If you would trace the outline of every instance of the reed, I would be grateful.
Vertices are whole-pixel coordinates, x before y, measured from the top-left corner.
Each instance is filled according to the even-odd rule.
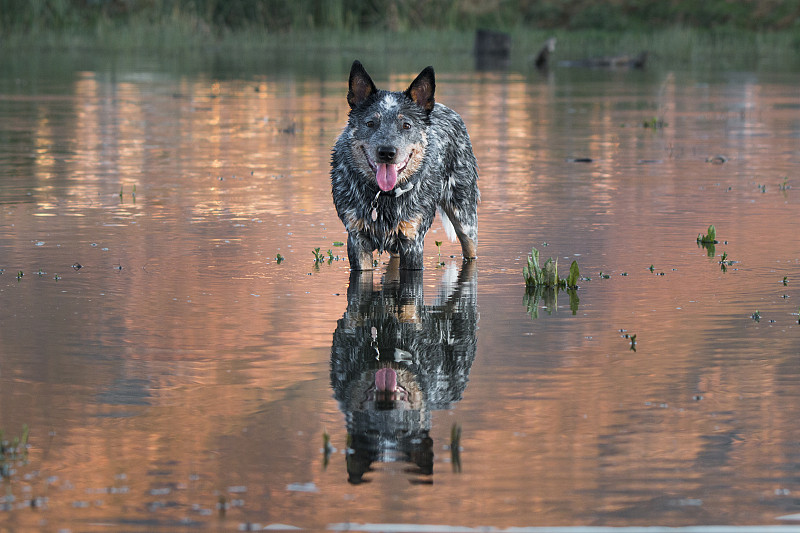
[[[796,27],[800,25],[800,0],[783,2],[779,9],[757,9],[761,2],[748,3],[746,13],[740,4],[717,0],[693,3],[689,12],[684,2],[649,2],[629,0],[604,3],[600,11],[597,3],[584,0],[569,3],[510,0],[499,2],[459,2],[444,0],[407,0],[403,2],[367,3],[356,0],[146,0],[126,2],[78,2],[71,0],[0,0],[0,32],[6,49],[98,50],[129,52],[205,53],[209,49],[225,51],[351,51],[361,53],[469,53],[477,26],[507,31],[512,35],[512,64],[524,62],[550,37],[558,38],[554,60],[584,58],[588,55],[630,54],[645,50],[667,64],[734,66],[763,61],[780,65],[796,62],[800,45]],[[653,4],[662,6],[655,13]]]

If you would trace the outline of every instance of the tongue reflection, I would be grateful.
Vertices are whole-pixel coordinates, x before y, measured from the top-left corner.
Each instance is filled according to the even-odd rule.
[[[375,386],[378,391],[393,392],[397,390],[397,374],[392,368],[382,368],[375,373]]]
[[[381,190],[385,191],[389,191],[393,189],[397,182],[397,164],[379,164],[376,173],[376,181]]]

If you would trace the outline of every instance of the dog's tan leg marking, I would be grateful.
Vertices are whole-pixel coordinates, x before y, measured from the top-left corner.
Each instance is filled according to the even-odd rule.
[[[462,254],[465,259],[473,259],[477,257],[477,247],[476,243],[469,238],[464,235],[459,235],[459,239],[462,247]]]
[[[397,231],[403,235],[410,240],[415,240],[418,232],[418,228],[422,221],[421,214],[409,220],[402,221],[398,224]]]

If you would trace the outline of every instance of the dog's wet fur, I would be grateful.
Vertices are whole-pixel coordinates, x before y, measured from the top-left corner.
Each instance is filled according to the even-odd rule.
[[[477,205],[479,201],[477,166],[466,127],[459,114],[434,100],[435,78],[433,67],[426,67],[404,92],[379,91],[361,63],[355,60],[351,68],[347,98],[350,107],[349,120],[333,148],[331,178],[333,199],[338,214],[348,232],[348,254],[351,270],[373,270],[373,250],[399,255],[401,269],[422,270],[424,240],[438,209],[449,237],[460,241],[464,258],[471,261],[477,254]]]

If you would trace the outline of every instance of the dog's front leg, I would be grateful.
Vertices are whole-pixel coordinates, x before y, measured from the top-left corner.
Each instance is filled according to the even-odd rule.
[[[406,241],[400,249],[400,261],[399,268],[402,270],[423,270],[423,247],[424,241],[420,239]]]
[[[348,236],[347,250],[351,270],[363,271],[372,270],[374,267],[372,250],[368,248],[366,244],[356,235],[350,233]]]

